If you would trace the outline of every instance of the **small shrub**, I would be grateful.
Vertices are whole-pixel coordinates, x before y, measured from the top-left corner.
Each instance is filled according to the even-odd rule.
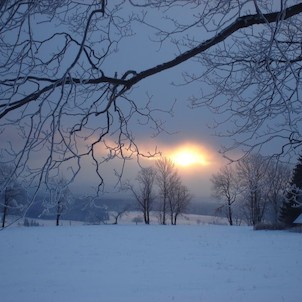
[[[23,225],[27,227],[39,226],[41,225],[37,222],[33,220],[29,221],[29,220],[30,219],[26,218],[25,217]]]
[[[29,227],[30,226],[29,221],[26,217],[24,220],[24,221],[23,225],[27,227]]]
[[[290,231],[298,233],[302,233],[302,225],[297,225],[291,228],[290,227]]]
[[[278,223],[259,223],[254,226],[254,230],[284,230],[285,228],[284,224]]]
[[[143,221],[142,217],[139,216],[135,217],[131,220],[137,224],[140,223],[144,222]]]

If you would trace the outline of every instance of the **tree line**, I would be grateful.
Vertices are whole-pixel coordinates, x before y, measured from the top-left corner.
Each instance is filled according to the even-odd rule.
[[[145,224],[150,224],[150,213],[153,209],[157,211],[160,224],[166,225],[168,222],[172,225],[177,225],[177,219],[187,208],[192,197],[187,187],[182,182],[174,163],[169,158],[163,158],[156,160],[155,167],[141,168],[136,178],[136,186],[128,182],[125,187],[131,191],[137,203],[139,210],[142,212]]]
[[[36,206],[35,201],[39,197],[41,206],[39,216],[50,214],[55,215],[56,224],[58,227],[62,215],[72,202],[73,198],[72,194],[68,186],[68,183],[63,176],[53,177],[49,179],[46,185],[44,194],[37,195],[37,192],[31,194],[30,190],[15,174],[15,170],[12,165],[0,163],[0,211],[2,212],[1,223],[2,229],[8,224],[7,219],[8,215],[14,215],[20,218],[24,216],[29,212],[31,207]]]
[[[61,176],[54,177],[49,180],[45,188],[45,192],[39,196],[40,202],[29,203],[28,192],[24,186],[16,179],[10,180],[7,185],[5,183],[13,172],[12,166],[2,164],[0,167],[0,184],[3,189],[4,193],[0,195],[0,207],[2,214],[2,228],[6,226],[7,215],[18,215],[22,217],[27,213],[31,213],[30,208],[35,208],[35,212],[40,217],[53,217],[59,227],[61,218],[71,217],[67,212],[85,212],[85,215],[77,215],[83,219],[93,223],[107,223],[110,219],[114,220],[113,224],[117,224],[118,219],[131,208],[128,204],[120,207],[113,213],[109,214],[104,203],[98,197],[75,198],[72,193],[65,178]],[[158,215],[159,223],[164,225],[169,223],[173,225],[177,225],[177,219],[187,208],[191,199],[191,195],[188,189],[183,183],[173,162],[167,158],[161,158],[155,161],[155,166],[141,168],[137,175],[134,183],[129,182],[125,183],[124,188],[132,193],[136,206],[132,206],[132,209],[138,209],[142,214],[144,224],[150,224],[150,215],[151,211],[155,211]]]
[[[243,221],[249,225],[255,226],[262,223],[268,223],[276,225],[280,223],[285,226],[290,226],[302,211],[302,156],[299,157],[297,165],[293,171],[289,165],[280,162],[270,157],[266,157],[259,154],[250,154],[241,159],[234,165],[228,165],[223,167],[215,174],[211,177],[213,195],[220,201],[221,205],[217,210],[223,213],[227,218],[230,225],[239,224]]]
[[[293,221],[302,213],[302,155],[293,170],[290,165],[259,154],[251,154],[244,157],[233,165],[226,165],[211,177],[213,196],[220,201],[220,205],[217,209],[217,214],[225,215],[230,225],[239,225],[243,222],[249,225],[257,226],[262,223],[268,223],[276,225],[289,226],[293,225]],[[96,198],[75,198],[69,188],[66,180],[62,177],[50,179],[46,190],[47,194],[40,196],[41,202],[28,204],[28,191],[13,175],[13,168],[8,165],[0,164],[0,182],[1,188],[0,201],[2,216],[2,228],[6,226],[7,215],[19,215],[24,216],[31,209],[36,209],[41,217],[53,217],[58,225],[62,216],[69,212],[66,217],[76,217],[94,223],[106,223],[112,218],[115,224],[123,214],[130,209],[129,205],[120,207],[110,215],[105,204]],[[183,184],[180,176],[172,161],[167,158],[161,158],[155,161],[155,165],[148,167],[141,167],[134,181],[125,183],[124,188],[132,193],[134,200],[132,208],[141,211],[144,224],[150,224],[150,215],[152,211],[157,214],[159,223],[176,225],[178,217],[187,209],[192,197],[187,187]]]

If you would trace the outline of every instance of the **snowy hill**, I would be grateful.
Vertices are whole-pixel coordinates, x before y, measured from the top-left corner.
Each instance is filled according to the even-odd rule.
[[[228,225],[227,219],[223,217],[212,216],[208,215],[188,214],[183,214],[178,216],[177,223],[179,225],[202,225],[207,224]],[[53,226],[56,222],[55,217],[51,219],[30,218],[30,217],[25,218],[18,216],[8,216],[6,220],[6,225],[13,226],[26,226],[30,225],[47,226]],[[118,224],[122,225],[137,224],[143,224],[143,217],[141,212],[137,211],[127,211],[121,215],[118,219]],[[103,222],[99,221],[94,223],[92,222],[82,221],[63,219],[60,220],[60,226],[88,225],[91,224],[113,224],[115,221],[115,216],[119,212],[113,211],[108,211],[109,219]],[[151,212],[150,217],[150,224],[159,224],[159,215],[155,212]],[[169,215],[167,218],[167,224],[169,224]]]
[[[302,238],[301,234],[282,231],[254,231],[248,227],[237,227],[206,225],[177,226],[137,225],[120,225],[45,227],[12,227],[0,232],[1,247],[0,252],[0,285],[1,301],[10,302],[24,301],[29,302],[68,302],[97,302],[101,301],[114,302],[188,301],[192,302],[203,301],[207,302],[228,301],[262,302],[273,301],[298,302],[301,297]]]

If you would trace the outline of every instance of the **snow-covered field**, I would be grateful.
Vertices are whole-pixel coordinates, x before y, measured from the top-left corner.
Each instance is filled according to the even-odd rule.
[[[118,302],[122,301],[133,302],[157,302],[176,301],[189,302],[200,301],[204,302],[215,301],[234,302],[238,301],[267,302],[289,301],[297,302],[302,300],[302,234],[282,231],[254,231],[248,227],[233,227],[209,225],[174,226],[146,225],[101,225],[103,226],[23,227],[12,227],[0,232],[0,300],[4,302],[62,302]]]

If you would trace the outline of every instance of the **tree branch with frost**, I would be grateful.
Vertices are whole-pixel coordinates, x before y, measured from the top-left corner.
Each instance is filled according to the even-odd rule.
[[[172,68],[204,52],[214,46],[225,40],[234,33],[241,29],[261,24],[272,23],[278,21],[281,13],[284,20],[288,19],[302,12],[302,4],[296,4],[284,10],[284,11],[259,15],[259,14],[250,15],[239,17],[231,24],[214,36],[214,37],[203,42],[201,44],[169,61],[137,73],[134,71],[128,71],[119,79],[103,76],[97,79],[92,79],[82,80],[75,78],[67,77],[67,76],[78,60],[83,49],[84,42],[87,34],[88,26],[93,16],[102,10],[95,11],[89,16],[89,20],[81,46],[76,57],[70,67],[66,71],[63,78],[56,81],[49,79],[35,79],[41,81],[53,82],[54,83],[32,94],[21,100],[14,102],[8,111],[6,109],[0,116],[0,118],[6,115],[10,111],[18,108],[32,101],[36,100],[44,93],[59,86],[75,83],[88,84],[95,84],[108,83],[122,86],[121,94],[129,90],[136,84],[143,80],[156,74]],[[2,84],[6,84],[13,81],[23,80],[21,77],[13,80],[6,80],[2,81]],[[125,79],[128,74],[134,74],[130,79]],[[2,104],[1,107],[7,106],[10,104]],[[34,79],[32,76],[27,79]],[[68,80],[64,80],[66,76]]]
[[[50,2],[20,2],[10,5],[8,1],[2,2],[0,9],[3,19],[0,28],[4,40],[0,52],[1,56],[0,67],[1,78],[0,85],[1,98],[0,107],[0,119],[2,128],[15,127],[14,131],[21,133],[24,143],[15,154],[20,167],[24,168],[31,155],[38,152],[44,156],[42,166],[28,169],[28,174],[33,173],[33,179],[47,179],[49,172],[68,165],[74,178],[81,168],[81,157],[90,156],[95,166],[95,171],[102,181],[101,165],[113,158],[120,158],[125,161],[133,156],[141,154],[130,125],[135,117],[143,124],[152,123],[157,132],[162,130],[162,125],[152,114],[147,96],[146,105],[138,106],[138,101],[131,97],[131,93],[142,81],[190,60],[203,58],[211,64],[213,58],[209,56],[210,51],[222,61],[217,64],[213,64],[207,72],[223,71],[227,64],[231,67],[230,75],[220,81],[215,78],[208,81],[218,86],[212,98],[219,96],[219,92],[232,96],[244,93],[257,82],[263,82],[261,76],[255,73],[257,79],[236,82],[237,93],[230,88],[234,82],[229,83],[237,64],[257,64],[263,69],[279,63],[293,65],[299,62],[300,55],[293,56],[289,61],[287,57],[273,57],[269,60],[252,62],[228,51],[226,58],[232,61],[224,65],[223,50],[215,53],[219,46],[226,49],[229,39],[240,34],[245,34],[245,29],[252,29],[257,25],[280,24],[302,13],[301,3],[273,12],[258,12],[254,14],[243,14],[243,7],[236,2],[218,2],[203,1],[204,6],[200,16],[186,27],[174,21],[174,33],[180,34],[195,26],[202,25],[213,36],[199,43],[192,40],[188,50],[163,63],[140,71],[130,69],[111,76],[115,72],[104,67],[121,40],[132,35],[131,24],[138,19],[132,14],[126,17],[122,10],[125,4],[124,0],[114,5],[105,1],[92,1],[85,4],[67,0],[54,2],[53,7]],[[261,123],[258,106],[263,100],[256,97],[251,100],[246,100],[241,96],[239,105],[226,110],[246,116],[248,121],[239,127],[238,132],[247,130],[251,125],[252,137]],[[199,6],[190,1],[152,1],[139,3],[131,1],[131,8],[142,5],[148,8],[159,8],[166,12],[175,7],[184,7],[190,4]],[[287,80],[289,76],[285,70],[282,87],[275,83],[272,87],[268,84],[262,88],[267,94],[265,101],[268,109],[275,110],[272,96],[267,91],[282,92],[282,89],[288,89]],[[33,28],[46,22],[60,26],[60,32],[41,34]],[[219,15],[217,24],[211,29],[209,25],[214,20],[217,10]],[[269,68],[270,76],[278,80],[275,69]],[[286,53],[286,43],[279,43],[283,47],[280,52]],[[297,73],[296,65],[290,67],[291,73]],[[100,154],[101,144],[108,154]],[[252,42],[252,38],[246,35],[247,45]],[[286,103],[286,109],[289,114],[292,106]],[[8,31],[12,31],[15,35],[7,36]],[[290,48],[291,53],[296,54],[297,50]],[[249,50],[250,57],[254,57],[251,49]],[[235,8],[235,13],[228,14]],[[258,54],[263,51],[259,47]],[[275,35],[273,41],[278,41]],[[300,39],[291,39],[296,42]]]

